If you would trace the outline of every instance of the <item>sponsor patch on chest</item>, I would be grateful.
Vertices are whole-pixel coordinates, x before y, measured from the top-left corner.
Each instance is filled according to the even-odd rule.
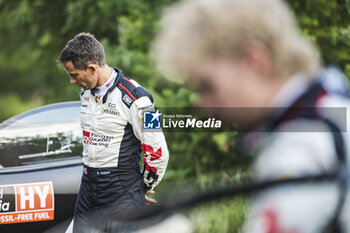
[[[106,114],[111,115],[117,117],[121,116],[120,115],[120,112],[116,109],[116,105],[115,103],[111,103],[111,102],[106,105],[109,107],[102,108],[102,114]]]
[[[102,109],[102,114],[106,114],[111,115],[118,117],[120,116],[120,113],[118,111],[105,108]]]
[[[108,147],[110,143],[113,138],[112,136],[107,136],[100,134],[94,133],[87,131],[83,131],[83,136],[84,136],[83,140],[84,144],[95,146],[99,146]]]
[[[133,100],[126,94],[124,94],[122,98],[122,99],[126,105],[127,104],[129,106],[132,104]]]

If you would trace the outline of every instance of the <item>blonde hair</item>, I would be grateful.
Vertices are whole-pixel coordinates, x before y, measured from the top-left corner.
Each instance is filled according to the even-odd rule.
[[[249,42],[258,42],[263,44],[270,53],[273,65],[273,71],[280,75],[290,75],[300,72],[313,75],[319,68],[319,55],[313,44],[300,34],[294,17],[285,3],[280,0],[184,0],[164,11],[162,26],[154,47],[156,62],[166,69],[179,74],[188,76],[193,75],[196,70],[200,69],[200,65],[207,59],[219,57],[224,57],[236,59],[242,57]]]

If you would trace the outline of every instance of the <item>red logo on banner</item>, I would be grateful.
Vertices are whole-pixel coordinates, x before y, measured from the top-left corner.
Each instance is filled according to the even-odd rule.
[[[44,182],[38,183],[23,184],[0,186],[0,191],[2,194],[0,197],[1,201],[6,198],[6,203],[9,207],[4,211],[0,211],[0,224],[8,224],[15,223],[30,222],[52,220],[54,219],[54,196],[53,187],[51,182]]]
[[[40,184],[33,184],[16,186],[16,191],[17,203],[16,207],[17,211],[23,211],[32,210],[49,209],[53,208],[53,203],[52,199],[53,197],[52,192],[52,188],[50,183],[42,183]]]

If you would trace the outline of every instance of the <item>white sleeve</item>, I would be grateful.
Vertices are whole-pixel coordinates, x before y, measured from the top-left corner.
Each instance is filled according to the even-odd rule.
[[[316,183],[283,185],[261,191],[254,197],[249,217],[246,226],[245,233],[283,232],[303,232],[307,233],[320,232],[325,226],[331,218],[336,208],[339,195],[338,184],[335,182],[314,182]],[[259,155],[254,167],[255,179],[259,181],[275,180],[321,174],[332,171],[336,168],[337,162],[337,158],[331,133],[325,132],[308,131],[305,129],[320,129],[316,127],[325,127],[326,131],[328,126],[315,125],[321,123],[306,121],[291,122],[288,127],[303,127],[306,132],[291,132],[287,130],[283,132],[275,133],[273,135]]]
[[[165,138],[163,133],[161,130],[153,131],[147,131],[143,130],[143,111],[154,111],[154,106],[147,95],[138,99],[134,102],[130,108],[130,122],[133,128],[134,133],[136,137],[140,140],[142,150],[144,153],[143,167],[142,171],[143,175],[144,183],[147,189],[152,189],[160,182],[163,177],[165,173],[169,157],[169,154]]]

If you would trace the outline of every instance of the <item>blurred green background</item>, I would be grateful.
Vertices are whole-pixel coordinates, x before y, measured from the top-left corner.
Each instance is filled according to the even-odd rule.
[[[79,0],[75,1],[61,0],[0,0],[0,122],[16,114],[32,108],[46,104],[79,99],[79,88],[69,84],[69,79],[63,68],[56,65],[56,60],[67,41],[80,32],[91,32],[101,41],[105,48],[108,64],[120,68],[125,75],[136,80],[153,94],[158,107],[187,107],[194,106],[197,97],[195,92],[187,87],[167,81],[156,71],[152,61],[150,48],[159,24],[159,19],[163,8],[175,2],[171,0],[106,0],[102,1],[90,0]],[[166,133],[170,154],[169,168],[163,181],[156,190],[158,199],[165,200],[181,194],[185,194],[240,182],[242,177],[249,177],[249,168],[250,158],[239,156],[235,153],[236,133]],[[350,0],[289,0],[288,2],[297,16],[302,33],[316,43],[320,50],[324,63],[337,65],[350,77]],[[188,213],[195,225],[195,232],[235,232],[239,231],[246,213],[246,200],[240,196],[238,199],[220,201],[220,202],[197,207]]]

